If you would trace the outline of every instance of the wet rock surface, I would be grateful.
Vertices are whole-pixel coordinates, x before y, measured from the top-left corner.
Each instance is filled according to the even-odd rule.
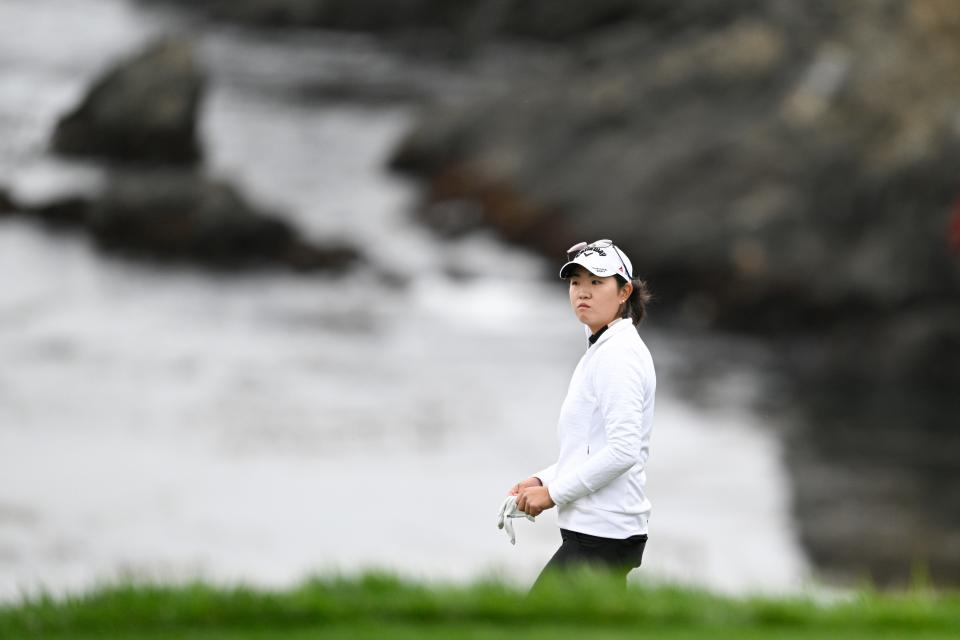
[[[455,40],[479,43],[496,36],[535,38],[550,41],[563,41],[623,20],[648,20],[666,26],[673,24],[709,23],[729,18],[734,9],[745,10],[760,4],[757,0],[716,1],[624,0],[597,0],[587,3],[558,3],[551,0],[466,0],[456,3],[432,0],[142,0],[148,3],[177,4],[211,18],[251,25],[275,27],[313,27],[379,32],[429,32],[437,38],[430,44],[450,43]]]
[[[209,179],[188,170],[161,170],[150,172],[134,172],[113,176],[104,191],[93,198],[71,197],[35,205],[21,205],[16,209],[49,225],[61,228],[76,228],[88,231],[100,248],[110,253],[167,262],[184,262],[221,270],[231,270],[274,267],[303,271],[325,270],[342,271],[362,261],[359,252],[346,245],[320,245],[304,240],[291,225],[275,214],[256,209],[229,183]]]
[[[57,152],[67,155],[93,156],[112,161],[154,164],[191,164],[201,159],[201,150],[197,135],[197,115],[203,90],[203,77],[194,60],[193,45],[188,39],[162,39],[128,60],[121,61],[95,82],[82,102],[72,111],[61,118],[54,133],[52,145]]]
[[[949,205],[958,192],[955,167],[960,166],[960,138],[954,122],[959,91],[941,85],[935,72],[920,79],[911,66],[925,33],[895,21],[882,34],[834,33],[836,43],[798,42],[786,24],[747,18],[720,29],[666,38],[640,25],[585,39],[580,56],[557,59],[536,78],[521,74],[501,93],[471,102],[439,105],[399,147],[392,165],[426,181],[426,218],[452,233],[464,218],[462,200],[478,203],[463,230],[482,224],[496,227],[505,237],[550,255],[578,239],[613,236],[630,251],[640,272],[651,279],[662,303],[677,307],[699,322],[752,331],[800,330],[850,316],[890,312],[920,299],[942,298],[960,292],[960,270],[945,241]],[[888,84],[922,85],[930,101],[922,109],[893,100],[874,101]],[[890,52],[880,63],[871,52],[878,39]]]
[[[14,204],[8,193],[2,189],[0,189],[0,215],[12,213],[14,210]]]
[[[221,270],[276,267],[304,271],[326,270],[341,271],[362,261],[358,250],[339,243],[322,246],[304,239],[282,215],[253,205],[227,180],[207,177],[197,165],[204,155],[197,135],[200,100],[206,76],[194,58],[194,45],[190,40],[162,38],[131,58],[118,63],[95,82],[81,105],[61,119],[54,132],[52,146],[59,152],[106,163],[105,187],[93,195],[70,195],[44,203],[10,203],[10,207],[51,227],[80,229],[90,233],[98,248],[110,253],[167,262],[183,262]]]
[[[787,394],[781,400],[795,416],[787,442],[785,459],[794,479],[794,506],[801,539],[818,568],[832,578],[853,584],[865,579],[879,585],[907,586],[918,571],[931,577],[936,585],[960,584],[960,520],[960,473],[955,462],[960,451],[957,392],[960,387],[960,325],[954,305],[942,303],[884,316],[871,323],[853,322],[819,332],[780,340],[781,366],[789,378]]]

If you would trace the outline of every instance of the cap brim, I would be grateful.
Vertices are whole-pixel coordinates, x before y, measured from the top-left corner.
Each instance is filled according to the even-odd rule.
[[[570,261],[563,265],[559,273],[560,279],[565,279],[570,276],[570,271],[576,266],[580,266],[597,276],[606,277],[597,273],[586,264],[576,259],[571,261]]]

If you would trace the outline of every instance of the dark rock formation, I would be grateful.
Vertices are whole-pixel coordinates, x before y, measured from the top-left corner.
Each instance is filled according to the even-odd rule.
[[[116,179],[91,210],[90,228],[99,245],[109,250],[141,252],[145,254],[187,259],[227,268],[270,263],[286,264],[298,269],[344,268],[357,257],[353,251],[341,248],[326,250],[310,246],[298,239],[290,225],[274,215],[256,212],[229,184],[205,180],[192,173],[170,172],[162,174],[135,174]]]
[[[579,56],[559,61],[536,76],[519,73],[505,91],[465,104],[444,104],[427,114],[398,150],[393,165],[426,181],[426,215],[450,232],[463,211],[446,203],[469,201],[480,204],[468,220],[498,227],[504,236],[552,256],[573,241],[611,235],[629,250],[640,272],[650,277],[661,301],[672,302],[709,322],[750,330],[794,329],[828,325],[839,317],[893,311],[919,299],[942,298],[960,293],[960,272],[945,239],[949,204],[959,190],[960,137],[954,120],[960,91],[940,79],[957,72],[960,47],[942,48],[920,16],[866,16],[870,31],[851,15],[837,25],[822,24],[823,40],[807,41],[822,15],[805,16],[793,30],[770,15],[739,19],[717,30],[685,32],[667,37],[642,25],[631,25],[580,41]],[[909,94],[924,100],[888,95],[886,86],[910,87]],[[914,62],[922,58],[928,69],[918,74]]]
[[[8,214],[13,212],[15,208],[12,200],[6,191],[0,189],[0,215]]]
[[[561,40],[628,18],[649,18],[680,21],[711,20],[725,14],[720,2],[709,2],[654,0],[594,0],[590,2],[573,3],[550,0],[464,0],[458,3],[438,0],[149,0],[183,5],[213,18],[261,26],[313,27],[384,32],[413,31],[430,31],[448,37],[478,41],[491,36],[506,35],[551,40]],[[743,6],[757,4],[755,0],[743,2]]]
[[[19,210],[34,217],[49,227],[69,229],[89,225],[90,213],[94,202],[84,196],[69,196],[62,199],[43,203],[33,206],[21,206]]]
[[[53,138],[53,148],[62,154],[96,156],[110,160],[154,164],[182,164],[196,162],[202,156],[197,139],[197,113],[202,91],[203,79],[195,64],[191,42],[180,40],[164,40],[152,45],[132,59],[122,62],[108,72],[95,83],[81,104],[58,123]]]
[[[225,182],[209,180],[193,169],[173,168],[168,165],[193,164],[202,156],[197,137],[197,115],[203,80],[193,60],[192,44],[179,40],[161,40],[127,62],[123,62],[97,81],[82,104],[58,124],[52,144],[59,152],[99,157],[127,164],[123,172],[115,171],[109,178],[106,190],[94,197],[71,197],[44,204],[18,207],[20,211],[56,228],[83,228],[92,234],[98,246],[106,251],[161,260],[185,261],[220,269],[283,266],[302,271],[321,269],[342,270],[361,257],[353,248],[344,246],[319,247],[300,238],[297,232],[279,216],[258,211]]]
[[[17,206],[17,210],[55,227],[84,229],[90,232],[99,247],[108,252],[166,261],[182,261],[224,270],[279,266],[301,271],[324,269],[339,271],[356,264],[360,259],[358,252],[349,246],[318,246],[301,238],[293,227],[275,215],[258,211],[226,183],[208,180],[191,171],[165,170],[150,172],[142,171],[115,176],[106,191],[95,198],[72,197],[40,205]]]
[[[803,425],[788,439],[786,461],[795,479],[794,502],[801,539],[817,566],[835,577],[906,586],[917,569],[927,571],[936,585],[960,584],[960,474],[955,463],[960,449],[956,393],[960,386],[960,327],[954,309],[924,309],[884,322],[880,328],[849,327],[825,338],[825,344],[798,343],[789,350],[794,359],[809,363],[792,389]]]

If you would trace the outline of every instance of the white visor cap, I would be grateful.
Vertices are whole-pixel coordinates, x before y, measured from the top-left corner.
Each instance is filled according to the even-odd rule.
[[[628,280],[632,280],[632,263],[625,253],[609,241],[596,241],[580,249],[573,259],[564,264],[559,273],[561,280],[569,277],[570,272],[574,266],[581,265],[595,275],[602,277],[619,275]]]

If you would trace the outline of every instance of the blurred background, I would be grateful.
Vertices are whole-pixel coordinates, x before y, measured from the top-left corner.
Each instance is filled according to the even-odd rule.
[[[567,245],[614,237],[656,295],[641,333],[658,366],[657,412],[649,474],[654,511],[644,567],[630,579],[678,581],[728,591],[779,591],[848,584],[904,585],[920,572],[940,584],[960,584],[960,5],[950,0],[867,0],[850,2],[607,0],[571,4],[546,0],[2,0],[0,12],[0,599],[45,588],[59,593],[123,575],[287,585],[315,572],[385,568],[427,580],[464,580],[493,575],[528,585],[559,544],[555,511],[519,525],[516,548],[494,527],[496,510],[510,485],[556,459],[556,414],[585,341],[555,274]]]

